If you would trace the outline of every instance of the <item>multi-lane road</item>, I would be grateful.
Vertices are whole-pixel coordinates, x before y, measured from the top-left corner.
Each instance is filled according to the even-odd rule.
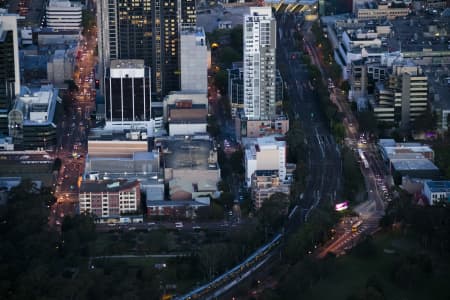
[[[302,221],[301,218],[305,216],[305,212],[318,205],[319,201],[339,201],[340,189],[342,178],[342,168],[339,149],[327,126],[327,122],[323,115],[317,95],[309,81],[309,75],[307,71],[306,65],[302,64],[296,55],[292,55],[302,50],[297,48],[294,39],[295,39],[291,34],[298,28],[293,17],[282,17],[278,22],[280,31],[277,48],[278,49],[277,62],[286,66],[285,74],[282,74],[286,84],[287,90],[296,121],[300,122],[305,138],[307,153],[308,170],[306,188],[304,195],[300,203],[301,209],[297,210],[297,216],[292,217],[291,220],[296,220],[295,225]]]

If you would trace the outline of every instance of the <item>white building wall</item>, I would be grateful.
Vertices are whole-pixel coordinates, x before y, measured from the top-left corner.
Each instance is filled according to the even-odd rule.
[[[286,170],[286,149],[285,145],[280,143],[278,146],[278,165],[279,177],[281,180],[285,180],[287,171]]]
[[[251,151],[248,149],[246,151],[245,163],[246,177],[247,186],[250,187],[251,183],[251,178],[253,174],[257,169],[257,160],[252,158],[251,155],[247,154],[247,151]]]
[[[206,133],[207,124],[205,123],[198,123],[194,124],[190,123],[186,124],[178,123],[170,123],[169,126],[169,134],[170,136],[181,135],[193,135],[197,133]]]
[[[82,7],[81,3],[61,0],[50,0],[46,9],[46,13],[47,27],[59,30],[80,30],[82,18]]]
[[[208,54],[205,34],[203,28],[193,28],[184,30],[181,34],[180,50],[181,78],[181,91],[200,91],[206,93],[207,91],[207,76]]]
[[[250,7],[250,14],[244,16],[244,53],[243,57],[244,69],[244,108],[245,116],[251,119],[267,119],[271,117],[270,115],[275,112],[275,74],[276,68],[275,64],[276,34],[276,22],[272,15],[271,7]]]
[[[284,181],[286,177],[287,172],[286,167],[286,146],[285,142],[281,141],[273,141],[273,143],[263,142],[262,143],[262,139],[268,139],[266,138],[261,138],[259,145],[259,151],[255,151],[255,149],[253,149],[254,145],[253,145],[245,150],[245,165],[247,186],[250,186],[251,182],[251,178],[253,174],[256,170],[278,170],[280,180]]]

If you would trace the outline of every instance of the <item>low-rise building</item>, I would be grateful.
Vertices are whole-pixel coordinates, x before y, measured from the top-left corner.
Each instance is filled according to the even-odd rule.
[[[210,199],[207,197],[200,197],[193,200],[164,201],[147,201],[147,214],[150,218],[159,217],[182,218],[189,218],[191,219],[196,217],[197,210],[200,208],[205,208],[209,207],[210,203]]]
[[[395,159],[400,156],[405,155],[412,155],[416,157],[429,159],[430,161],[434,161],[434,152],[432,148],[427,145],[420,143],[415,143],[411,142],[407,143],[398,143],[392,139],[380,139],[379,144],[382,157],[386,161],[393,159]]]
[[[212,195],[217,191],[217,184],[220,180],[220,170],[217,159],[217,152],[209,136],[177,136],[161,138],[156,140],[156,145],[162,149],[161,153],[164,169],[165,182],[169,184],[169,195],[175,199],[181,199],[185,200],[193,198],[200,194],[205,195],[207,194]]]
[[[16,150],[14,151],[0,151],[0,176],[17,177],[23,179],[29,179],[35,182],[41,182],[42,186],[53,186],[55,173],[53,168],[54,166],[54,159],[50,152],[44,151],[27,150],[27,151]]]
[[[130,181],[139,180],[141,190],[146,193],[150,190],[164,190],[164,183],[162,171],[160,167],[160,154],[158,150],[154,148],[153,138],[147,139],[147,131],[130,131],[120,132],[101,130],[92,130],[88,140],[88,153],[86,157],[85,172],[83,177],[87,179],[111,180],[126,179]]]
[[[14,149],[14,145],[13,141],[11,137],[0,137],[0,151],[13,151]]]
[[[170,109],[179,108],[190,108],[197,105],[203,105],[208,112],[208,101],[206,93],[202,92],[195,92],[176,91],[170,93],[164,98],[163,105],[163,116],[164,122],[168,122],[169,112]]]
[[[423,195],[427,198],[430,205],[436,204],[440,202],[445,202],[443,203],[449,204],[450,202],[450,181],[436,181],[428,180],[424,182],[423,191]]]
[[[47,63],[47,79],[52,83],[58,86],[63,85],[66,80],[71,80],[73,75],[74,67],[75,60],[73,56],[73,50],[55,50],[54,54],[50,56],[50,57]]]
[[[258,170],[253,173],[251,181],[251,193],[253,202],[255,209],[260,209],[263,203],[276,193],[281,193],[286,194],[288,197],[290,193],[290,183],[280,180],[277,170]]]
[[[82,5],[80,2],[76,2],[65,0],[49,0],[46,9],[46,23],[47,27],[57,30],[61,31],[68,30],[74,30],[79,31],[81,27],[82,17]]]
[[[261,137],[254,140],[247,145],[245,151],[245,173],[247,186],[251,187],[251,179],[255,171],[260,170],[278,170],[278,175],[281,181],[285,181],[287,176],[286,165],[286,143],[284,140],[280,140],[275,136],[268,136],[266,137]]]
[[[235,118],[235,130],[237,139],[241,139],[243,137],[255,138],[260,137],[274,135],[285,135],[289,130],[289,119],[285,116],[281,115],[274,118],[270,120],[248,120],[243,114],[239,114],[237,118]]]
[[[80,34],[79,30],[67,30],[61,31],[56,29],[50,28],[42,28],[36,30],[36,33],[39,46],[60,45],[65,45],[69,44],[78,43],[80,38]]]
[[[398,17],[403,17],[408,16],[410,12],[410,8],[406,3],[395,1],[368,1],[361,4],[356,7],[356,12],[358,20],[369,20],[386,18],[389,19],[394,19]]]
[[[389,139],[384,139],[379,142],[381,154],[387,165],[394,177],[394,181],[398,184],[402,183],[402,178],[406,177],[424,179],[436,179],[440,176],[440,172],[437,166],[432,161],[434,158],[434,152],[430,147],[417,143],[397,143],[393,140]]]
[[[206,134],[207,130],[207,115],[208,117],[207,105],[201,104],[196,104],[192,105],[191,101],[187,100],[188,101],[180,101],[173,105],[169,105],[167,109],[168,113],[169,135],[171,136],[180,135],[187,136],[185,135]]]
[[[9,136],[13,138],[15,149],[27,150],[48,149],[54,148],[56,144],[57,120],[57,107],[61,104],[62,100],[58,96],[58,90],[54,89],[52,85],[43,86],[38,90],[33,91],[28,88],[21,96],[16,99],[13,107],[10,111],[8,115]]]
[[[400,64],[394,65],[387,81],[378,83],[375,88],[375,102],[372,104],[375,117],[380,121],[398,125],[406,129],[410,127],[411,123],[424,113],[426,112],[428,105],[428,78],[423,72],[421,67],[414,64],[410,61],[405,61]]]
[[[138,181],[133,181],[129,182],[125,180],[105,180],[95,181],[88,180],[81,183],[79,194],[80,213],[90,213],[100,218],[105,218],[127,214],[133,214],[139,212],[141,198],[140,189],[140,185]]]

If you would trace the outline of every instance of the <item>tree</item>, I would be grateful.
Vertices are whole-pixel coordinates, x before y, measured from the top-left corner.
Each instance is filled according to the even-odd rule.
[[[228,79],[228,74],[226,70],[221,69],[216,73],[214,78],[216,87],[223,93],[226,93],[227,89]]]
[[[243,27],[242,25],[238,25],[238,26],[233,27],[230,32],[230,46],[238,52],[241,53],[243,52]]]
[[[65,80],[64,82],[66,85],[67,83],[68,89],[69,92],[73,92],[78,91],[78,87],[74,80],[70,79],[72,80]]]
[[[208,121],[207,130],[209,134],[213,137],[217,137],[220,133],[220,128],[218,124],[217,120],[215,116],[208,116]]]
[[[239,61],[242,60],[242,56],[241,52],[239,52],[234,48],[226,46],[221,49],[220,49],[218,61],[220,65],[226,68],[230,68],[233,62]]]
[[[273,232],[280,228],[283,222],[283,220],[289,206],[289,199],[287,195],[283,193],[278,192],[271,195],[269,199],[264,201],[261,207],[257,212],[257,216],[260,223],[266,232]]]
[[[340,89],[344,91],[345,93],[349,93],[347,92],[349,91],[351,86],[350,85],[349,81],[347,80],[343,80],[345,81],[342,81],[340,85]]]
[[[378,133],[378,124],[377,120],[374,115],[373,112],[366,111],[362,111],[357,114],[358,124],[359,124],[359,128],[362,132],[366,132],[373,133],[377,135]]]
[[[230,157],[230,164],[233,172],[239,175],[243,175],[245,171],[243,164],[243,158],[244,154],[242,150],[243,149],[238,149],[238,150],[232,153]]]
[[[344,139],[345,135],[345,129],[343,124],[339,122],[340,123],[334,123],[332,128],[334,137],[335,137],[337,141],[341,141]]]
[[[357,194],[364,189],[365,185],[364,180],[358,162],[356,161],[354,153],[348,148],[345,146],[341,152],[342,157],[343,175],[344,184],[343,189],[343,196],[351,202],[356,200]]]
[[[229,209],[231,208],[234,202],[234,197],[233,193],[229,192],[222,192],[219,198],[219,201],[221,205]]]
[[[62,162],[60,158],[56,158],[53,165],[53,170],[55,171],[59,171],[61,167],[62,163]]]

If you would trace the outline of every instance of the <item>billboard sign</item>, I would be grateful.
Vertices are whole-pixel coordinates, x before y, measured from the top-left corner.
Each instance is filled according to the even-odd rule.
[[[348,201],[345,201],[341,203],[337,203],[335,206],[335,210],[338,211],[342,211],[347,209],[348,207]]]

